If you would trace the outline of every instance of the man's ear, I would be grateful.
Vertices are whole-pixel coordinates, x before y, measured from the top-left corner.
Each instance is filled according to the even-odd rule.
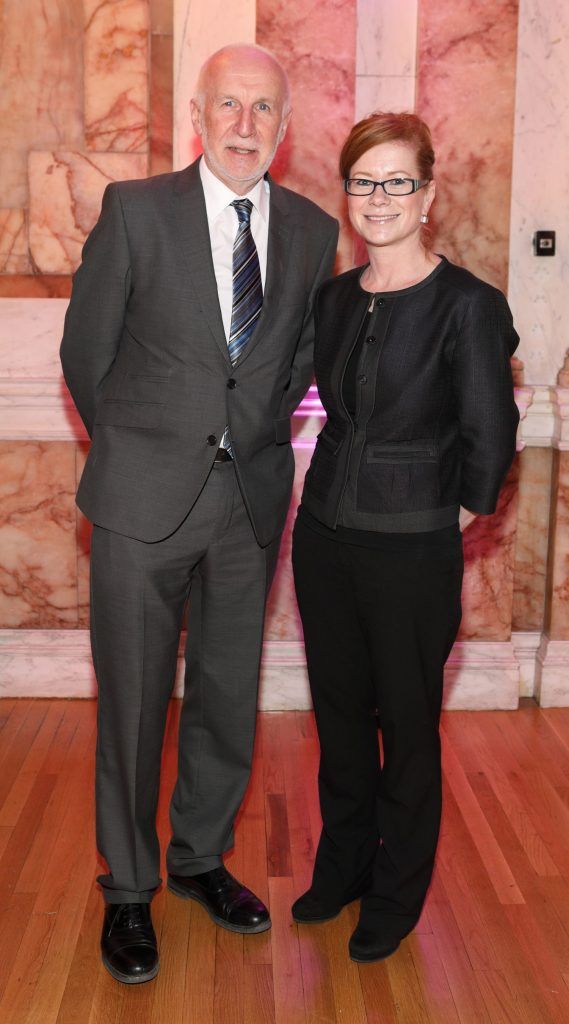
[[[280,144],[285,137],[288,127],[292,113],[292,109],[288,109],[290,110],[284,115],[281,125],[278,142]]]
[[[201,110],[197,101],[192,98],[190,102],[190,110],[192,125],[197,135],[202,136],[202,125]]]

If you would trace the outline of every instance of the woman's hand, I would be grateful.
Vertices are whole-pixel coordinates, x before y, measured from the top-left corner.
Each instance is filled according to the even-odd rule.
[[[465,508],[461,506],[459,513],[459,525],[461,532],[464,532],[478,516],[478,513],[472,512]]]

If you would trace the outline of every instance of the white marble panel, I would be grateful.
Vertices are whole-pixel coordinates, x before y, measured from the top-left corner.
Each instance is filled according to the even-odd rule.
[[[536,684],[538,667],[537,657],[542,637],[541,632],[526,631],[512,632],[512,642],[520,672],[520,697],[534,697],[536,692]]]
[[[374,111],[410,112],[414,111],[416,92],[416,76],[392,76],[375,75],[373,76],[356,76],[355,115],[356,121],[365,117]]]
[[[48,299],[2,298],[0,302],[0,381],[33,380],[57,380],[62,375],[59,357],[59,347],[68,300],[52,298]]]
[[[195,90],[199,69],[206,58],[222,46],[241,42],[254,43],[256,26],[256,0],[233,0],[229,5],[222,0],[174,0],[174,169],[180,169],[193,160],[201,151],[201,146],[191,127],[189,105]]]
[[[561,424],[555,388],[537,386],[533,387],[524,387],[516,390],[524,399],[525,414],[521,420],[518,433],[524,446],[537,447],[546,447],[557,444],[561,430]]]
[[[445,668],[445,684],[443,705],[446,710],[472,709],[473,710],[514,709],[519,706],[520,670],[513,646],[510,641],[497,642],[475,641],[455,643]]]
[[[88,630],[12,630],[0,630],[0,697],[93,697],[96,688],[92,669]],[[445,671],[445,694],[444,705],[446,709],[511,709],[518,706],[520,671],[512,643],[463,642],[455,644]],[[303,645],[299,642],[270,641],[264,644],[259,703],[260,710],[292,710],[310,708],[310,700]],[[564,665],[565,677],[565,695],[560,694],[559,703],[569,703],[569,642],[558,642],[554,645],[559,671]],[[182,638],[174,695],[181,697],[183,682]],[[557,651],[563,647],[562,658]]]
[[[569,640],[551,640],[544,634],[537,657],[536,688],[536,698],[541,707],[569,707]]]
[[[0,440],[57,440],[66,441],[87,440],[87,433],[61,375],[58,380],[36,381],[4,381],[0,379]]]
[[[520,0],[510,238],[509,299],[521,341],[517,355],[525,364],[524,380],[526,384],[550,385],[555,383],[569,345],[567,326],[569,319],[569,252],[565,243],[569,227],[569,119],[567,115],[567,98],[569,94],[569,7],[564,0]],[[532,248],[533,233],[541,228],[558,231],[558,253],[553,257],[536,257]]]
[[[415,66],[417,39],[418,0],[369,0],[358,0],[357,9],[358,29],[356,59],[356,75],[367,75],[406,76],[415,74]]]
[[[77,697],[88,698],[96,695],[96,683],[92,665],[88,630],[31,630],[15,629],[11,630],[0,630],[0,697]]]

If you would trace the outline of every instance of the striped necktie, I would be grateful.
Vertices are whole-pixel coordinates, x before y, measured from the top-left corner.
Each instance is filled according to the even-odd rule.
[[[253,333],[262,308],[263,294],[258,254],[252,234],[250,221],[252,208],[252,202],[247,199],[237,199],[231,205],[236,209],[239,225],[233,248],[233,290],[231,324],[228,345],[229,355],[233,365],[246,347]]]
[[[246,347],[253,333],[262,308],[263,294],[258,254],[252,234],[250,222],[252,203],[247,199],[241,199],[231,202],[238,215],[238,229],[233,248],[232,309],[228,351],[233,366]],[[234,454],[228,427],[226,427],[220,444],[233,458]]]

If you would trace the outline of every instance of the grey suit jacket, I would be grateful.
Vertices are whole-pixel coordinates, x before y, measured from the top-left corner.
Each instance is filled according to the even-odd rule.
[[[250,343],[233,367],[228,356],[212,261],[204,197],[197,162],[182,171],[143,180],[110,184],[106,189],[100,218],[85,244],[65,322],[61,353],[65,380],[93,442],[76,498],[79,506],[92,523],[150,543],[171,535],[188,513],[208,476],[225,425],[229,423],[239,483],[259,544],[266,545],[282,531],[291,493],[294,463],[290,442],[290,416],[307,390],[312,376],[313,304],[318,285],[332,273],[339,224],[310,201],[271,181],[267,273],[262,313]]]

